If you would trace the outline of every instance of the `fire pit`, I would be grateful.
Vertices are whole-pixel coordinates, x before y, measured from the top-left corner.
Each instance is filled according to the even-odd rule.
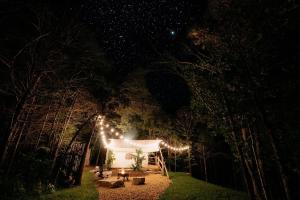
[[[118,177],[118,180],[121,176],[123,179],[123,181],[128,180],[129,180],[129,173],[125,172],[125,170],[123,169],[119,172],[118,173],[117,179]]]

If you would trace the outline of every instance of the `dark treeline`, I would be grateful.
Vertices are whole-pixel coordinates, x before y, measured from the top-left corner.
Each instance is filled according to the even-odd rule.
[[[178,38],[168,40],[164,46],[156,46],[162,42],[150,37],[139,40],[134,53],[129,48],[119,56],[120,50],[112,51],[102,27],[89,21],[94,17],[86,14],[86,4],[79,1],[71,5],[70,1],[55,2],[49,1],[2,1],[0,8],[0,138],[0,199],[15,199],[23,195],[48,192],[55,187],[67,187],[80,184],[86,153],[89,147],[92,151],[91,162],[96,165],[103,163],[105,154],[99,138],[94,130],[96,116],[101,113],[119,130],[137,138],[161,138],[174,145],[191,145],[191,164],[186,151],[180,155],[163,148],[168,169],[174,171],[189,171],[190,164],[192,175],[203,180],[247,191],[250,199],[267,200],[286,200],[299,199],[297,184],[299,177],[299,118],[297,114],[300,110],[299,81],[299,5],[293,1],[253,1],[216,0],[202,2],[191,9],[193,16],[179,34]]]
[[[1,127],[0,145],[1,167],[1,197],[14,199],[26,193],[39,194],[53,189],[54,185],[58,187],[64,187],[80,183],[84,160],[94,124],[95,117],[101,110],[101,105],[96,101],[103,102],[112,91],[105,88],[112,88],[106,78],[112,70],[101,49],[97,44],[96,38],[81,21],[78,14],[71,12],[66,6],[64,9],[57,4],[46,3],[44,2],[8,1],[1,3],[1,51],[0,55],[1,65]]]

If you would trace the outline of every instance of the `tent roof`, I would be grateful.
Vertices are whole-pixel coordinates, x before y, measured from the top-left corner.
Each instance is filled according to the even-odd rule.
[[[110,141],[108,147],[110,150],[118,152],[134,152],[137,150],[135,149],[140,149],[144,152],[155,152],[159,151],[159,145],[161,141],[162,140],[138,140],[120,139],[109,139]]]

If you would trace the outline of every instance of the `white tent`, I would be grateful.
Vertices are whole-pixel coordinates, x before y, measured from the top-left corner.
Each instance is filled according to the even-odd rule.
[[[112,152],[115,158],[115,159],[112,164],[112,168],[129,168],[131,167],[133,163],[132,154],[135,154],[137,149],[141,149],[145,158],[145,159],[142,164],[143,168],[148,166],[148,157],[149,153],[156,152],[160,150],[159,144],[162,140],[140,140],[118,139],[110,139],[109,146],[108,144],[107,150]]]

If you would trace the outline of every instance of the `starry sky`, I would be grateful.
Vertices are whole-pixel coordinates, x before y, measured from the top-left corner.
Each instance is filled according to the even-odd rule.
[[[102,0],[85,0],[80,5],[83,15],[84,21],[88,23],[90,27],[94,28],[106,52],[116,65],[131,65],[144,63],[150,61],[155,53],[162,51],[170,47],[184,35],[187,27],[193,23],[198,16],[203,5],[203,1],[199,0],[194,2],[186,0]]]

